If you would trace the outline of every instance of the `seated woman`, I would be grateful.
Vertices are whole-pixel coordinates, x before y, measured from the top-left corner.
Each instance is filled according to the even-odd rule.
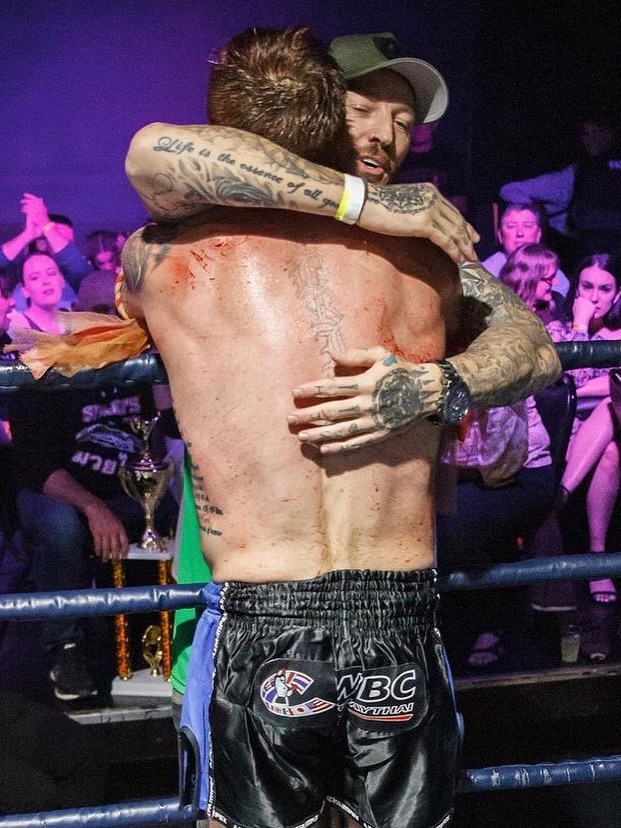
[[[510,254],[505,263],[500,269],[498,278],[522,299],[529,308],[546,324],[556,319],[563,301],[563,296],[552,289],[556,278],[559,265],[559,258],[555,252],[540,243],[529,243],[518,248]]]
[[[505,560],[516,551],[516,539],[533,535],[552,511],[555,495],[555,476],[550,453],[550,441],[533,398],[509,407],[495,408],[485,412],[473,412],[465,439],[454,444],[452,463],[458,467],[457,505],[453,513],[438,516],[438,561],[441,569],[449,570],[469,565],[487,565]],[[531,310],[549,319],[554,317],[557,298],[551,292],[559,262],[556,254],[541,244],[533,243],[521,247],[510,254],[498,277],[523,300]],[[498,656],[506,590],[486,591],[485,603],[477,600],[470,612],[479,631],[468,659],[469,667],[483,667],[493,664]],[[569,597],[568,609],[573,607],[573,588]]]
[[[517,539],[534,533],[553,507],[555,492],[554,474],[549,451],[549,440],[532,398],[525,402],[472,413],[464,440],[452,443],[444,453],[443,461],[458,467],[458,480],[455,506],[437,517],[438,567],[442,574],[466,567],[483,567],[517,557]],[[456,616],[458,640],[462,641],[465,620],[474,627],[474,643],[466,661],[470,667],[487,667],[497,661],[501,648],[501,631],[506,614],[507,589],[487,590],[483,601],[480,593],[467,593],[444,597],[447,644],[451,648],[451,616]]]
[[[615,439],[614,414],[609,395],[609,369],[587,368],[571,371],[576,383],[578,398],[600,398],[601,401],[584,422],[576,420],[575,431],[571,441],[561,491],[565,500],[591,474],[587,489],[586,504],[590,552],[597,553],[605,552],[607,534],[620,487],[620,456],[618,443]],[[579,263],[562,318],[547,326],[553,341],[586,341],[606,339],[621,339],[621,261],[607,252],[590,255]],[[615,583],[609,578],[591,580],[589,585],[592,598],[598,603],[612,603],[617,598]]]
[[[499,273],[499,280],[520,297],[529,308],[547,325],[559,316],[564,301],[562,296],[552,290],[559,261],[556,253],[538,242],[521,246],[511,253]],[[572,610],[576,605],[575,585],[570,579],[550,582],[538,582],[530,586],[531,606],[536,610],[546,612]],[[551,508],[547,517],[530,539],[527,551],[532,558],[563,553],[563,541],[556,511]],[[537,421],[532,419],[533,399],[529,399],[530,429],[539,428]]]
[[[15,327],[29,328],[48,333],[65,333],[65,329],[59,309],[65,284],[65,280],[54,258],[46,253],[34,253],[26,258],[22,266],[21,281],[28,306],[23,314],[12,310],[9,321],[9,337]]]

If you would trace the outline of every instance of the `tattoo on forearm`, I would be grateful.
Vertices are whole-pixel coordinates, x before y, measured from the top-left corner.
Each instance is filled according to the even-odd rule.
[[[482,407],[506,404],[510,401],[528,396],[552,381],[558,373],[558,362],[554,348],[542,323],[515,294],[496,279],[479,262],[460,265],[460,276],[464,298],[461,317],[463,345],[470,343],[467,351],[455,358],[459,361],[459,372],[469,385],[473,394],[473,404]]]
[[[152,148],[153,153],[167,155],[168,161],[164,164],[158,159],[157,174],[152,178],[149,195],[143,193],[154,213],[161,217],[179,218],[194,212],[197,208],[215,205],[232,206],[285,207],[289,196],[301,202],[308,200],[321,209],[335,210],[338,203],[326,195],[321,184],[335,184],[337,173],[306,161],[257,136],[222,128],[186,127],[183,133],[192,132],[197,136],[195,141],[181,140],[170,135],[160,135]],[[251,158],[261,158],[261,163],[252,162]]]

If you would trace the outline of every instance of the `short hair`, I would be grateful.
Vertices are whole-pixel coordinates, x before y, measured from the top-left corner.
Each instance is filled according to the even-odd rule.
[[[507,215],[513,212],[520,212],[528,210],[535,215],[539,227],[543,232],[546,228],[547,222],[547,215],[541,205],[536,202],[527,202],[521,203],[511,202],[506,204],[500,215],[499,222],[499,226],[501,226],[503,221]]]
[[[207,107],[208,118],[211,123],[245,130],[262,136],[307,159],[326,163],[334,149],[333,143],[346,138],[345,115],[345,101],[346,87],[339,68],[325,46],[305,27],[291,27],[286,29],[251,28],[233,37],[219,53],[213,66],[208,90]]]
[[[499,273],[499,280],[516,294],[528,307],[532,307],[534,302],[538,284],[544,276],[549,264],[553,262],[557,270],[559,265],[559,259],[556,253],[543,245],[538,243],[529,243],[519,247],[510,254]]]

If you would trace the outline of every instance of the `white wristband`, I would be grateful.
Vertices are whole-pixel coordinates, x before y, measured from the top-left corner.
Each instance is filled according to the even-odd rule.
[[[335,219],[342,221],[350,225],[355,224],[359,219],[366,200],[367,190],[365,181],[361,178],[345,174],[344,188],[340,203],[335,214]]]

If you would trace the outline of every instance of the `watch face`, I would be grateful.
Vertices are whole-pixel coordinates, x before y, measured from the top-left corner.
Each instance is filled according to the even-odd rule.
[[[454,424],[459,422],[465,417],[469,410],[470,404],[470,394],[466,384],[460,381],[452,385],[447,394],[444,409],[444,421],[449,424]]]

